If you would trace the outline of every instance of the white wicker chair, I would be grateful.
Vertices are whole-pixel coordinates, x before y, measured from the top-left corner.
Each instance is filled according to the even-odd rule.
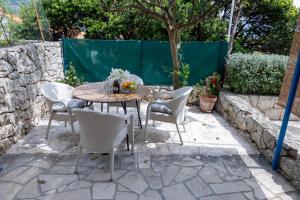
[[[53,82],[52,82],[44,84],[41,88],[41,91],[43,95],[46,99],[46,101],[50,115],[47,129],[45,138],[47,139],[49,134],[51,124],[52,120],[62,121],[66,123],[68,122],[70,123],[72,132],[74,133],[74,127],[73,123],[77,121],[77,120],[74,114],[72,114],[72,109],[75,108],[82,108],[86,106],[86,102],[82,100],[77,99],[73,99],[73,92],[74,88],[68,85],[61,83]]]
[[[79,159],[82,153],[82,149],[85,149],[89,152],[106,153],[110,153],[110,180],[114,179],[113,178],[114,160],[114,148],[117,148],[122,141],[128,133],[131,138],[132,155],[134,152],[134,143],[133,120],[133,116],[128,114],[126,115],[115,114],[105,113],[89,110],[77,109],[73,109],[73,114],[74,112],[79,122],[80,132],[80,148],[76,163],[75,173],[77,173]],[[128,124],[127,122],[131,122]]]
[[[188,98],[192,90],[192,87],[184,87],[182,88],[174,91],[170,93],[172,99],[167,101],[158,101],[150,103],[147,108],[146,118],[146,122],[144,132],[144,139],[146,140],[147,129],[148,123],[149,120],[166,122],[169,123],[174,123],[176,126],[179,136],[182,145],[183,143],[182,138],[179,129],[178,125],[180,124],[183,125],[185,131],[186,130],[183,122],[184,118],[185,108]],[[159,110],[153,110],[154,106],[159,108]]]

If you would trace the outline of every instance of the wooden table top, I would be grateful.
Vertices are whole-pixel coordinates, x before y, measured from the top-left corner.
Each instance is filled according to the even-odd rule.
[[[105,86],[106,82],[98,82],[96,83],[88,83],[75,88],[73,92],[73,95],[77,98],[93,102],[108,103],[126,102],[130,101],[139,100],[151,93],[150,92],[150,89],[147,87],[142,85],[138,85],[137,90],[131,93],[127,94],[123,93],[115,94],[111,93],[107,93],[105,90]]]

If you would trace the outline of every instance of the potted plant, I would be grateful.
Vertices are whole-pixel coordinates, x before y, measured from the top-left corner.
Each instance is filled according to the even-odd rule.
[[[216,73],[212,73],[214,74],[208,77],[207,77],[205,81],[199,81],[201,82],[197,84],[194,89],[198,93],[199,97],[200,109],[202,112],[208,113],[212,112],[212,111],[217,100],[218,95],[221,87],[220,79],[220,75]]]

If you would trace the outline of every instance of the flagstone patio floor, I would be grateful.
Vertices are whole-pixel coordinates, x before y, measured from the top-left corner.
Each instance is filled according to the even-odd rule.
[[[148,127],[148,137],[146,142],[143,141],[142,132],[136,125],[135,133],[136,137],[135,154],[131,155],[126,149],[124,144],[122,148],[116,152],[114,178],[112,182],[108,181],[108,166],[109,156],[105,155],[84,153],[80,160],[80,166],[78,175],[73,173],[78,146],[79,134],[71,134],[70,127],[65,127],[60,122],[53,123],[48,141],[43,138],[46,130],[47,119],[43,120],[16,144],[0,157],[0,200],[19,199],[64,200],[113,199],[124,200],[191,200],[195,199],[212,200],[243,200],[272,199],[277,200],[300,199],[300,195],[290,183],[282,176],[271,169],[270,165],[260,154],[255,146],[245,134],[229,125],[218,113],[206,114],[200,113],[197,107],[189,107],[186,119],[187,132],[182,132],[184,145],[180,145],[175,125],[156,122],[155,126]],[[142,116],[145,115],[146,104],[142,103]],[[78,123],[75,131],[79,133]]]

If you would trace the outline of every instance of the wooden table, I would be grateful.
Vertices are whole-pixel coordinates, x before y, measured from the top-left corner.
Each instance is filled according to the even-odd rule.
[[[138,85],[136,91],[128,94],[122,93],[117,94],[109,93],[105,91],[105,86],[106,82],[99,82],[95,83],[88,83],[75,88],[73,92],[73,95],[78,98],[92,102],[105,103],[121,103],[133,101],[137,101],[150,94],[150,89],[147,87],[142,85]]]

